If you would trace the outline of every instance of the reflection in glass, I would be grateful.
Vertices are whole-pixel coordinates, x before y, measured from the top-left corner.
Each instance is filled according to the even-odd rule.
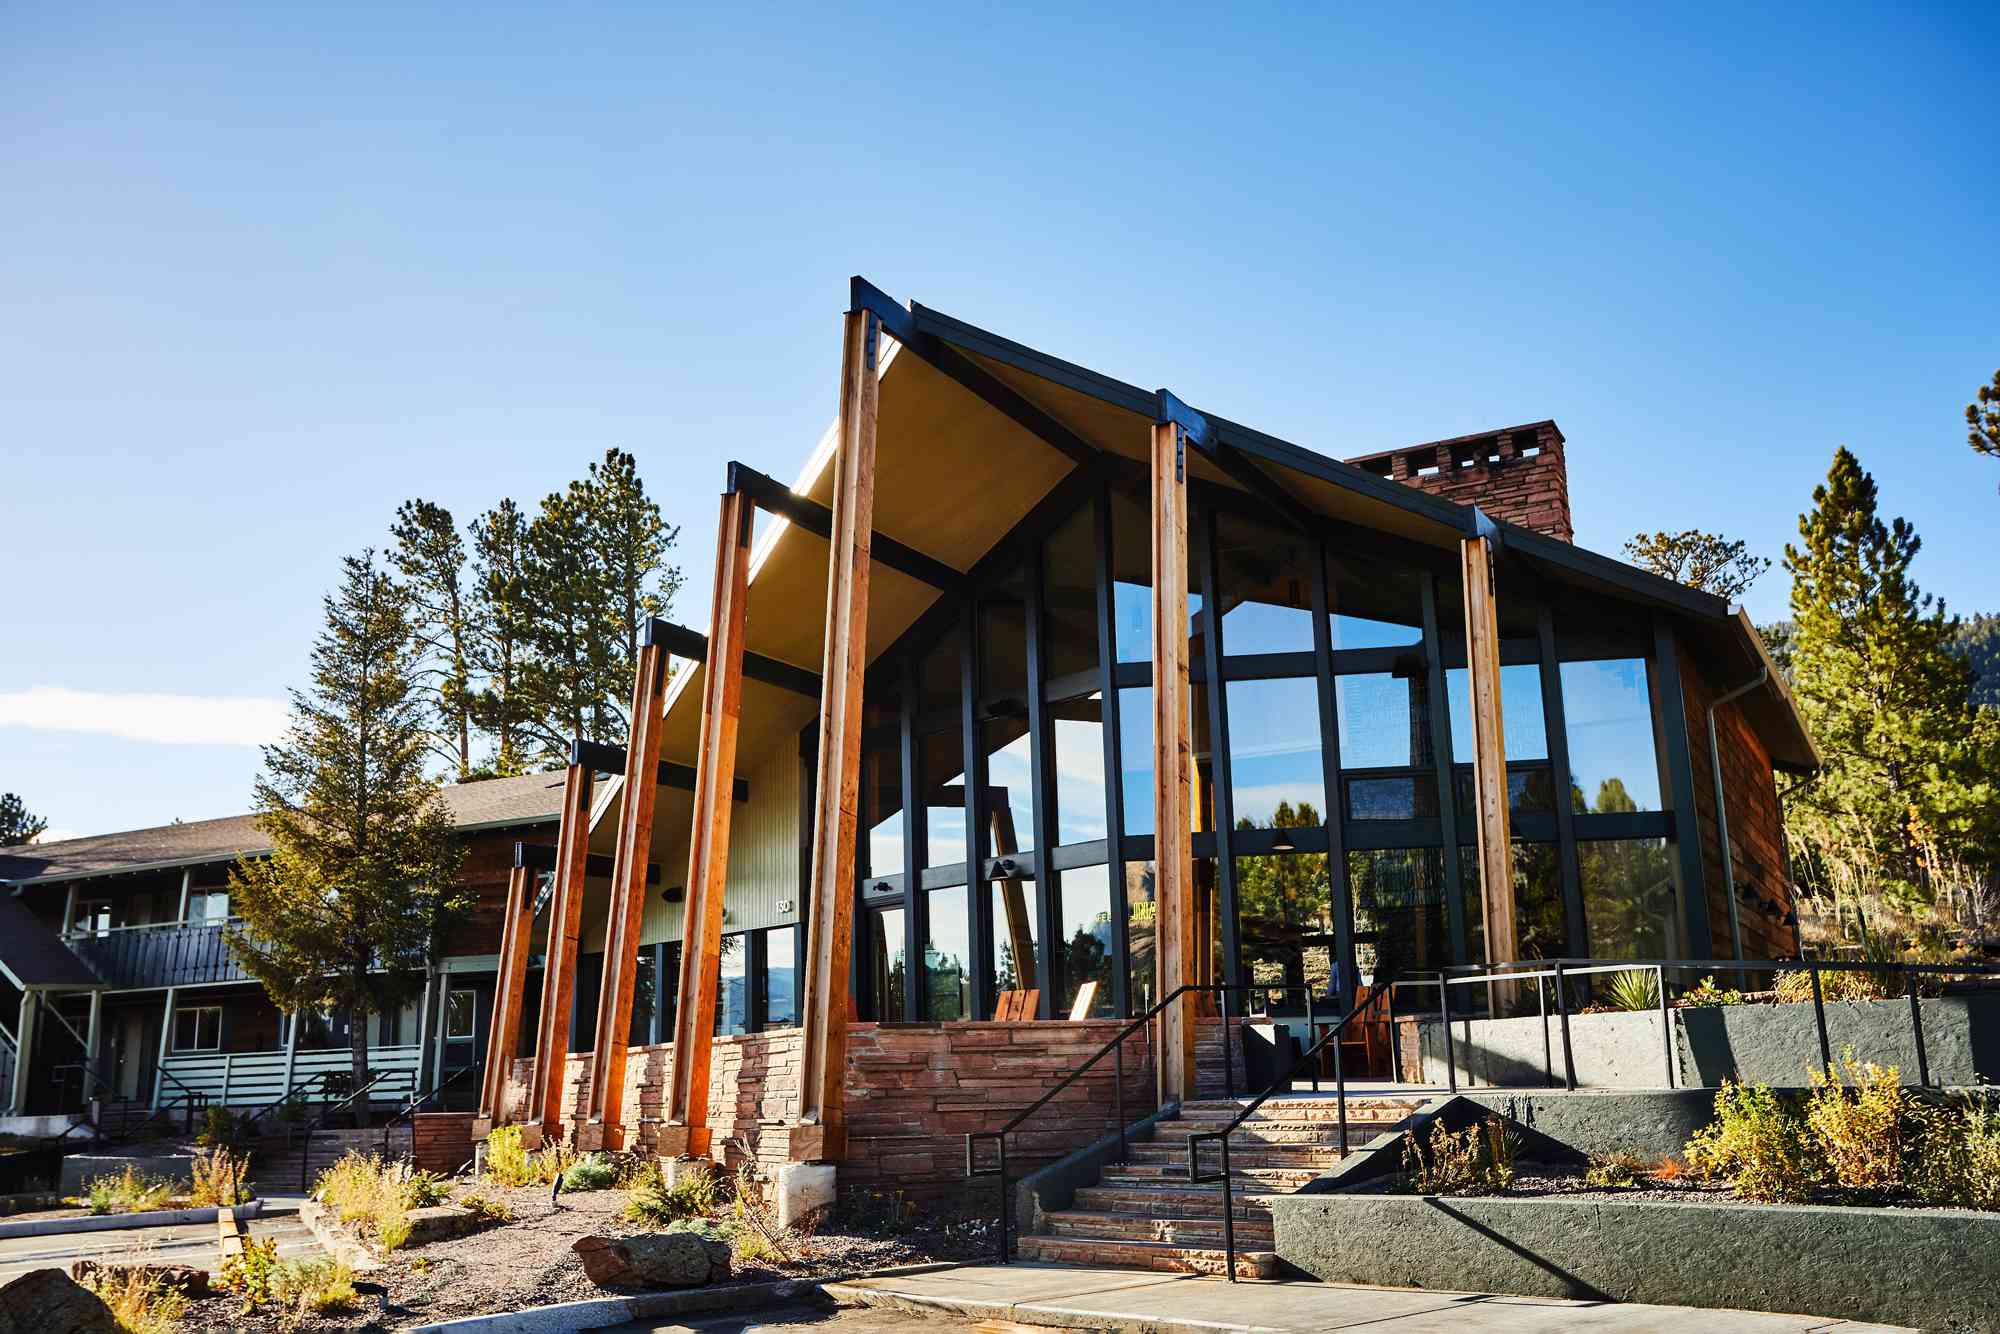
[[[1296,988],[1309,986],[1323,996],[1329,987],[1332,934],[1330,882],[1325,854],[1299,853],[1234,859],[1239,934],[1246,982],[1294,989],[1256,998],[1259,1002],[1288,1010],[1304,1008],[1304,996]]]
[[[1552,958],[1564,955],[1567,932],[1560,882],[1558,850],[1555,844],[1515,842],[1512,848],[1515,902],[1516,958]],[[1472,961],[1490,962],[1485,947],[1483,877],[1476,846],[1468,844],[1460,848],[1461,882],[1464,890],[1469,956]]]
[[[1097,840],[1106,837],[1102,696],[1094,693],[1086,697],[1055,702],[1049,706],[1055,747],[1054,783],[1057,821],[1057,843],[1068,844]]]
[[[770,1027],[784,1027],[798,1024],[796,949],[797,929],[790,927],[773,928],[765,933],[766,974],[763,983],[765,1026]]]
[[[1432,761],[1426,683],[1421,674],[1362,673],[1336,677],[1336,701],[1342,767],[1348,769],[1428,767]]]
[[[1439,815],[1435,773],[1415,773],[1403,776],[1351,778],[1346,780],[1349,820],[1373,820],[1435,818]]]
[[[1089,1017],[1110,1016],[1113,1011],[1112,972],[1115,960],[1108,867],[1101,864],[1062,872],[1060,887],[1062,957],[1060,1003],[1054,1011],[1059,1017],[1069,1017],[1075,1008],[1080,990],[1090,984],[1093,994],[1084,1014]]]
[[[1227,681],[1226,685],[1234,815],[1239,826],[1260,828],[1320,822],[1325,808],[1325,783],[1320,746],[1317,683],[1311,678]]]
[[[1676,885],[1668,844],[1663,838],[1581,842],[1577,849],[1589,955],[1610,958],[1683,958]]]
[[[1452,961],[1445,914],[1446,879],[1441,849],[1407,848],[1348,852],[1348,876],[1354,911],[1357,970],[1361,984],[1379,988],[1416,973],[1435,970]],[[1435,991],[1416,992],[1427,1006],[1435,1006]]]
[[[954,865],[966,861],[964,772],[962,735],[958,727],[947,731],[933,732],[921,738],[920,775],[926,791],[926,850],[924,866]]]
[[[1030,742],[1024,718],[1002,718],[981,725],[986,751],[987,811],[992,822],[990,845],[992,856],[999,857],[1033,850],[1035,846]]]
[[[1335,554],[1328,561],[1329,603],[1333,650],[1416,647],[1422,643],[1422,594],[1418,574],[1408,569],[1384,566],[1364,559]]]
[[[1150,521],[1145,498],[1116,488],[1112,490],[1113,606],[1117,659],[1121,662],[1147,662],[1151,660],[1152,553]],[[1194,543],[1190,541],[1190,570],[1187,582],[1191,640],[1190,661],[1198,659],[1199,650],[1193,639],[1201,622],[1202,600],[1200,583],[1193,566]]]
[[[722,936],[720,944],[720,963],[716,1009],[716,1034],[741,1034],[748,1031],[749,1018],[747,980],[747,936],[741,933]]]
[[[1522,769],[1510,765],[1507,771],[1510,812],[1515,814],[1530,813],[1548,814],[1555,811],[1552,770],[1542,764]],[[1464,812],[1476,810],[1474,772],[1470,764],[1457,765],[1455,793],[1459,811]]]
[[[1576,810],[1597,813],[1662,809],[1646,661],[1635,658],[1559,664]]]
[[[1505,755],[1508,761],[1547,760],[1548,754],[1539,665],[1515,664],[1500,667],[1501,713]],[[1472,760],[1474,739],[1470,707],[1469,670],[1453,667],[1446,672],[1454,759],[1468,764]]]
[[[932,891],[929,895],[929,936],[925,953],[925,973],[924,1018],[935,1021],[957,1021],[971,1018],[970,981],[970,927],[966,887]]]
[[[628,1045],[644,1045],[653,1041],[653,1020],[658,998],[658,976],[656,947],[640,946],[635,956],[634,989],[628,1036]]]
[[[1312,597],[1313,563],[1317,558],[1316,542],[1294,531],[1269,527],[1244,516],[1222,512],[1215,516],[1218,576],[1221,588],[1223,651],[1231,655],[1313,651]]]
[[[865,784],[863,795],[869,873],[877,877],[900,874],[903,870],[904,829],[903,825],[900,758],[895,750],[877,750],[866,753],[864,766]]]
[[[1154,863],[1134,861],[1124,865],[1127,912],[1128,985],[1130,1013],[1135,1016],[1148,1010],[1158,999],[1156,991],[1154,873]]]
[[[996,992],[1025,992],[1038,987],[1036,952],[1037,891],[1034,882],[1016,880],[992,882],[992,926]]]
[[[1123,827],[1126,835],[1152,835],[1155,831],[1152,689],[1144,686],[1119,689],[1120,777],[1123,807]]]
[[[906,963],[904,913],[902,908],[870,909],[868,916],[868,948],[870,992],[876,1019],[883,1022],[901,1022],[906,1014],[904,1006]]]
[[[1095,508],[1087,504],[1067,518],[1050,537],[1044,551],[1044,619],[1045,627],[1043,673],[1046,680],[1095,669],[1098,665],[1096,562],[1094,549]]]

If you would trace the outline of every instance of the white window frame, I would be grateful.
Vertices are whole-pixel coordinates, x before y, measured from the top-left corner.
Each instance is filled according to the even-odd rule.
[[[441,1018],[442,1037],[445,1042],[467,1042],[476,1039],[476,1025],[478,994],[473,988],[448,988]],[[461,996],[465,997],[465,1009],[466,1031],[454,1032],[451,1027],[454,1000]]]
[[[219,1005],[202,1005],[198,1006],[177,1006],[175,1010],[172,1052],[177,1053],[219,1052],[221,1048],[220,1033],[223,1007]],[[180,1020],[183,1015],[193,1015],[193,1044],[184,1046],[181,1042]],[[203,1045],[203,1015],[213,1015],[212,1044]]]

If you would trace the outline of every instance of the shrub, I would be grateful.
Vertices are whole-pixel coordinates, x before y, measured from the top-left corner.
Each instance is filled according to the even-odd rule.
[[[1685,1154],[1690,1167],[1705,1179],[1726,1178],[1744,1198],[1763,1201],[1796,1201],[1808,1198],[1817,1179],[1810,1160],[1810,1147],[1803,1124],[1783,1107],[1768,1085],[1745,1085],[1725,1080],[1716,1097],[1716,1120],[1688,1141]]]
[[[246,1137],[243,1124],[224,1107],[211,1105],[204,1111],[202,1129],[197,1133],[195,1141],[197,1145],[208,1148],[224,1147],[229,1148],[240,1147]]]
[[[248,1157],[221,1145],[193,1155],[189,1199],[193,1207],[229,1206],[251,1199],[251,1192],[245,1184],[248,1172]]]
[[[282,1260],[271,1276],[270,1288],[274,1300],[300,1311],[324,1315],[348,1313],[359,1305],[359,1294],[353,1284],[353,1271],[341,1261],[330,1259]]]
[[[2000,1210],[2000,1112],[1980,1105],[1957,1107],[1921,1107],[1912,1116],[1914,1146],[1910,1176],[1913,1188],[1927,1203],[1985,1210]]]
[[[588,1191],[607,1189],[616,1184],[619,1174],[616,1164],[605,1154],[593,1153],[571,1162],[561,1175],[562,1189],[567,1192]]]
[[[510,1206],[503,1201],[475,1192],[470,1192],[458,1199],[458,1204],[483,1222],[509,1222],[514,1216]]]
[[[1714,976],[1706,976],[1683,994],[1681,1005],[1690,1008],[1716,1008],[1745,1004],[1743,992],[1735,988],[1723,989],[1718,987]]]
[[[565,1143],[557,1143],[548,1146],[533,1157],[531,1165],[532,1179],[541,1184],[552,1184],[560,1180],[564,1180],[569,1169],[579,1161],[579,1156],[575,1149]]]
[[[1498,1117],[1490,1117],[1481,1124],[1454,1135],[1441,1120],[1433,1123],[1427,1149],[1412,1129],[1404,1131],[1404,1163],[1407,1187],[1418,1194],[1461,1195],[1488,1193],[1502,1190],[1513,1183],[1519,1140]]]
[[[84,1278],[81,1283],[103,1301],[121,1330],[128,1334],[178,1334],[189,1309],[189,1299],[179,1288],[134,1267],[120,1270],[99,1269]]]
[[[670,1188],[665,1183],[656,1165],[648,1164],[634,1174],[621,1215],[625,1220],[663,1224],[679,1220],[700,1218],[714,1213],[722,1200],[720,1181],[713,1172],[694,1172],[683,1174]]]
[[[1813,1091],[1808,1098],[1806,1124],[1828,1170],[1839,1185],[1859,1189],[1880,1189],[1898,1185],[1902,1180],[1903,1134],[1910,1112],[1909,1100],[1900,1085],[1900,1069],[1856,1062],[1851,1048],[1844,1050],[1839,1065],[1812,1074]]]
[[[92,1215],[150,1211],[165,1207],[173,1192],[173,1182],[141,1174],[129,1164],[118,1173],[95,1177],[86,1184],[87,1207]]]
[[[1656,977],[1651,971],[1628,971],[1612,975],[1605,989],[1606,1000],[1615,1009],[1625,1011],[1642,1011],[1656,1008],[1660,1002]]]
[[[1641,1177],[1649,1173],[1649,1165],[1642,1159],[1632,1154],[1620,1151],[1607,1154],[1593,1155],[1584,1175],[1585,1184],[1593,1187],[1626,1188],[1638,1186]]]
[[[411,1168],[404,1174],[402,1182],[403,1202],[406,1208],[428,1208],[443,1203],[449,1198],[450,1189],[448,1180],[440,1174],[421,1169]]]
[[[1665,1182],[1680,1181],[1694,1174],[1686,1159],[1670,1154],[1653,1167],[1650,1174],[1656,1181]]]
[[[739,1233],[734,1225],[723,1221],[705,1218],[681,1218],[668,1223],[663,1230],[667,1232],[682,1232],[700,1236],[708,1240],[720,1241],[733,1244]]]
[[[521,1144],[521,1127],[512,1125],[493,1128],[485,1141],[483,1174],[500,1186],[519,1187],[533,1184],[537,1179],[537,1172]]]
[[[446,1199],[449,1191],[442,1176],[351,1151],[321,1176],[315,1193],[342,1222],[352,1223],[373,1234],[383,1249],[396,1250],[407,1242],[411,1231],[407,1215],[411,1209],[432,1206]]]
[[[224,1261],[218,1280],[221,1286],[242,1295],[245,1312],[273,1300],[279,1265],[276,1240],[244,1237],[238,1254],[231,1256]]]
[[[1871,1000],[1893,998],[1901,993],[1894,975],[1844,969],[1824,971],[1819,974],[1822,999],[1828,1002]],[[1810,1002],[1812,998],[1811,973],[1805,970],[1778,972],[1774,985],[1779,1001],[1789,1003]]]

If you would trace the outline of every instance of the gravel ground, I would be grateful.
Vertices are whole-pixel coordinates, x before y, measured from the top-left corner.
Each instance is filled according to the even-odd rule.
[[[504,1200],[516,1215],[511,1222],[489,1226],[471,1235],[392,1254],[382,1269],[359,1277],[364,1309],[347,1317],[286,1323],[272,1311],[243,1315],[231,1298],[209,1298],[190,1313],[186,1328],[267,1331],[389,1330],[466,1316],[615,1295],[589,1280],[571,1246],[585,1235],[623,1236],[657,1229],[619,1220],[626,1192],[616,1189],[564,1195],[553,1209],[545,1185],[508,1190],[482,1186],[481,1194]],[[882,1201],[847,1208],[812,1235],[780,1237],[794,1254],[793,1262],[736,1263],[733,1279],[743,1282],[846,1276],[927,1261],[983,1258],[992,1248],[990,1224],[946,1215],[910,1216]]]
[[[1757,1203],[1741,1199],[1728,1181],[1707,1182],[1693,1178],[1665,1181],[1642,1176],[1636,1186],[1594,1186],[1585,1183],[1581,1168],[1525,1163],[1509,1190],[1481,1193],[1491,1198],[1530,1198],[1554,1196],[1595,1196],[1637,1201],[1723,1203]],[[1922,1210],[1953,1207],[1932,1205],[1906,1192],[1872,1192],[1831,1188],[1818,1191],[1810,1203],[1857,1207],[1881,1207]],[[1355,1193],[1387,1194],[1403,1192],[1401,1177],[1389,1177],[1356,1188]]]

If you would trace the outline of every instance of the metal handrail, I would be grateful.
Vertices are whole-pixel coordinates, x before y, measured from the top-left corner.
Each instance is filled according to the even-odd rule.
[[[276,1099],[246,1114],[244,1119],[246,1125],[253,1126],[286,1104],[296,1099],[303,1100],[309,1092],[327,1093],[328,1080],[351,1078],[351,1071],[320,1070],[289,1085],[286,1091]]]
[[[357,1100],[369,1094],[386,1079],[398,1074],[408,1075],[409,1071],[393,1070],[380,1070],[338,1102],[323,1109],[320,1115],[306,1125],[303,1132],[300,1151],[301,1168],[300,1193],[307,1192],[310,1172],[310,1147],[312,1136],[326,1120],[349,1107]]]
[[[413,1090],[409,1099],[403,1106],[390,1113],[383,1123],[383,1155],[387,1156],[390,1129],[401,1122],[412,1121],[419,1110],[473,1071],[483,1069],[483,1061],[476,1061],[457,1070],[420,1095]]]

